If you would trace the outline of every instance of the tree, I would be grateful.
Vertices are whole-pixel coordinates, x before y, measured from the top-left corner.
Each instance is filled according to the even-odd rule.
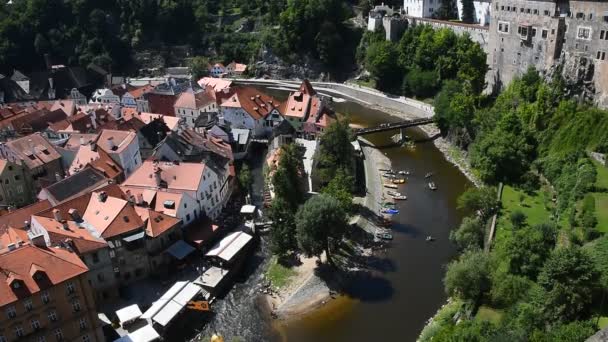
[[[513,232],[513,236],[505,241],[504,257],[508,260],[509,270],[512,274],[525,276],[534,280],[554,247],[557,239],[557,228],[552,224],[540,224],[527,228],[523,228]]]
[[[468,189],[458,198],[457,203],[458,208],[477,213],[483,222],[485,222],[493,215],[497,212],[500,207],[500,202],[497,197],[496,189],[492,187],[482,187],[478,188],[474,187]]]
[[[209,61],[207,57],[198,56],[191,59],[188,63],[189,70],[192,75],[193,80],[198,80],[203,77],[208,75],[209,69],[208,71]]]
[[[334,177],[320,192],[330,196],[338,200],[340,203],[344,211],[348,214],[352,212],[353,208],[352,202],[353,198],[352,193],[354,185],[354,180],[352,176],[348,175],[342,170],[338,170],[337,174]]]
[[[284,199],[289,205],[294,212],[303,200],[304,193],[301,184],[304,173],[304,168],[302,160],[303,156],[303,151],[301,147],[293,143],[281,146],[278,167],[272,178],[272,182],[276,196]]]
[[[346,176],[350,176],[353,174],[354,160],[354,150],[351,143],[352,139],[352,133],[347,120],[337,120],[328,126],[321,137],[319,143],[319,153],[317,169],[322,185],[328,184],[338,172],[342,172]]]
[[[378,88],[386,90],[391,89],[396,87],[402,79],[401,71],[398,67],[398,54],[394,45],[389,41],[378,41],[370,44],[366,52],[365,65],[366,69],[376,78]]]
[[[526,224],[527,217],[526,216],[523,212],[519,210],[516,210],[511,213],[509,217],[510,221],[514,228],[518,229],[523,228]]]
[[[240,171],[239,170],[238,178],[241,188],[245,190],[247,194],[248,193],[249,193],[251,186],[253,183],[253,179],[248,165],[247,164],[243,164],[243,165]]]
[[[432,97],[436,92],[439,85],[439,78],[437,72],[433,70],[427,71],[423,71],[417,68],[416,68],[409,71],[405,76],[402,87],[405,95],[413,95],[417,97],[426,98]]]
[[[600,274],[590,256],[579,247],[568,247],[555,250],[545,264],[538,278],[538,284],[544,288],[546,295],[544,309],[549,320],[553,322],[569,322],[585,316],[593,300],[593,293],[599,284]]]
[[[450,239],[456,243],[460,249],[466,250],[473,249],[481,249],[483,245],[484,241],[484,225],[479,217],[465,217],[457,230],[451,232]]]
[[[527,278],[502,271],[498,271],[493,274],[492,281],[492,287],[490,292],[491,300],[494,306],[506,308],[514,304],[522,298],[531,286],[532,282]]]
[[[325,21],[321,26],[319,32],[315,38],[316,48],[319,58],[325,63],[330,66],[335,66],[343,52],[344,41],[337,30],[336,25],[331,22]]]
[[[473,2],[473,0],[460,0],[462,5],[462,21],[465,23],[474,23],[475,21],[475,10]]]
[[[296,234],[295,217],[294,212],[289,203],[284,199],[280,197],[275,197],[270,207],[269,213],[269,217],[272,222],[272,225],[270,233],[270,246],[272,253],[281,257],[286,255],[297,248]]]
[[[485,135],[477,142],[472,145],[471,152],[471,165],[479,170],[482,180],[486,182],[494,184],[500,182],[518,182],[521,178],[529,169],[532,162],[536,156],[536,142],[532,134],[522,125],[520,120],[515,113],[508,113],[500,120],[496,129]]]
[[[456,19],[458,16],[457,12],[457,8],[455,6],[455,1],[451,0],[438,0],[440,1],[440,5],[438,9],[433,13],[433,17],[441,20],[445,20]]]
[[[480,299],[483,293],[489,289],[490,283],[490,276],[489,263],[487,259],[487,255],[481,251],[468,251],[461,255],[459,259],[450,263],[448,266],[444,281],[445,290],[448,295],[458,297],[464,300],[474,302]]]
[[[301,249],[309,256],[319,256],[325,251],[328,263],[333,264],[331,248],[332,242],[340,241],[344,234],[347,226],[346,215],[339,201],[325,194],[322,194],[311,198],[303,205],[298,210],[296,216],[297,241]]]
[[[534,336],[537,338],[534,342],[550,342],[554,341],[567,342],[574,342],[585,341],[597,331],[594,325],[591,321],[575,321],[567,324],[560,324],[551,328],[548,332]]]

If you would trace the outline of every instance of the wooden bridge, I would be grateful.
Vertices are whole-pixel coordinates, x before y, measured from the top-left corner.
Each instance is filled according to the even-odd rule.
[[[409,120],[398,121],[400,122],[382,124],[378,126],[358,129],[353,130],[353,133],[358,136],[375,133],[386,131],[411,127],[433,123],[435,119],[431,118],[421,118],[417,119]]]

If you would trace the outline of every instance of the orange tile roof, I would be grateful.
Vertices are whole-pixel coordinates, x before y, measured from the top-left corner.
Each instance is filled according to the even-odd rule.
[[[233,108],[241,108],[250,115],[253,119],[258,120],[265,117],[274,109],[280,107],[280,102],[268,95],[253,87],[240,87],[235,89],[235,94],[226,100],[221,105],[222,107]]]
[[[127,147],[138,136],[135,132],[115,130],[104,129],[100,134],[97,143],[98,147],[102,149],[106,152],[110,154],[115,153],[120,153],[126,149]],[[108,140],[110,139],[113,141],[114,147],[113,149],[109,148]]]
[[[67,240],[71,240],[73,246],[79,254],[83,254],[103,248],[107,247],[107,243],[102,239],[93,235],[83,225],[78,225],[75,221],[67,220],[64,227],[63,223],[59,222],[53,218],[50,218],[42,216],[34,216],[34,218],[41,226],[45,228],[48,233],[51,245],[56,245]]]
[[[64,148],[69,150],[76,151],[80,148],[81,144],[81,137],[82,139],[82,145],[90,145],[90,143],[97,140],[98,134],[94,133],[91,134],[87,133],[74,133],[70,135],[70,138],[65,142]]]
[[[168,162],[164,162],[144,161],[141,166],[137,169],[124,181],[122,185],[127,186],[132,186],[152,188],[158,188],[154,174],[157,167],[161,174],[161,180],[165,182],[168,189],[179,190],[190,190],[197,191],[201,182],[206,165],[202,163],[182,163],[176,164]]]
[[[195,93],[191,88],[181,93],[174,105],[174,107],[178,108],[196,109],[200,109],[213,103],[216,101],[204,91],[199,91]]]
[[[0,253],[6,249],[8,245],[13,244],[17,245],[21,242],[25,243],[29,241],[29,238],[26,229],[8,227],[3,233],[0,233]]]
[[[43,200],[22,208],[16,210],[6,215],[0,216],[0,234],[10,227],[17,228],[25,228],[25,221],[31,221],[31,216],[39,213],[43,211],[47,210],[52,207],[51,203],[47,200]]]
[[[147,225],[145,230],[147,235],[151,237],[157,237],[179,224],[181,220],[171,216],[151,210],[148,210],[148,220]]]
[[[232,81],[228,80],[210,77],[204,77],[197,81],[197,82],[200,87],[205,89],[205,88],[209,87],[213,89],[214,91],[218,92],[231,87],[232,85]]]
[[[141,97],[146,93],[151,91],[154,90],[154,86],[147,84],[148,85],[141,86],[134,89],[128,91],[128,93],[136,99],[140,98]]]
[[[106,238],[126,233],[137,229],[143,227],[143,222],[133,207],[126,200],[117,197],[109,196],[104,200],[100,200],[98,195],[100,191],[92,192],[87,208],[83,215],[83,219],[89,224],[93,226],[102,237]]]
[[[0,255],[0,307],[32,295],[49,286],[56,285],[78,276],[87,272],[88,268],[80,259],[76,254],[60,248],[41,248],[31,245],[24,245],[12,251],[8,251]],[[32,272],[44,270],[44,275],[39,279],[35,279]],[[21,281],[20,288],[15,288],[11,287],[11,281]]]
[[[35,133],[30,135],[6,142],[7,147],[14,152],[17,157],[18,158],[23,160],[29,169],[33,169],[61,159],[61,155],[57,151],[40,133]]]

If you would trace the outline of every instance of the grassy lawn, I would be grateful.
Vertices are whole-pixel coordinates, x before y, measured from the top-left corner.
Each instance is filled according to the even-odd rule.
[[[500,322],[502,318],[503,314],[502,310],[500,310],[485,306],[481,306],[478,310],[476,317],[477,319],[491,322],[492,323],[496,324]]]
[[[603,166],[598,162],[594,160],[593,161],[594,165],[596,166],[597,174],[596,187],[601,188],[608,189],[608,167]]]
[[[270,265],[266,272],[266,276],[272,283],[273,287],[281,288],[287,285],[289,281],[296,273],[293,269],[284,266],[278,263],[276,257],[273,257],[271,261],[270,260]]]
[[[608,193],[594,193],[593,195],[595,199],[596,214],[598,221],[597,229],[602,232],[608,232]]]
[[[604,316],[600,317],[598,327],[600,329],[606,328],[604,327],[608,326],[608,317]]]
[[[510,186],[504,186],[502,197],[502,208],[499,220],[499,224],[501,228],[511,228],[510,215],[513,212],[518,210],[524,213],[527,217],[527,222],[529,225],[533,225],[546,222],[550,219],[551,209],[553,205],[549,194],[543,189],[539,190],[531,196],[520,190],[518,190]]]

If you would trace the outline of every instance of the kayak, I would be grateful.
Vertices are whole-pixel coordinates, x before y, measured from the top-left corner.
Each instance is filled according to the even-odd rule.
[[[383,208],[382,210],[381,208],[381,213],[388,214],[398,214],[399,212],[399,210],[395,209],[387,208]]]
[[[403,184],[405,183],[405,179],[394,179],[391,181],[395,184]]]
[[[398,186],[397,185],[389,184],[384,184],[384,187],[392,189],[398,189]]]

